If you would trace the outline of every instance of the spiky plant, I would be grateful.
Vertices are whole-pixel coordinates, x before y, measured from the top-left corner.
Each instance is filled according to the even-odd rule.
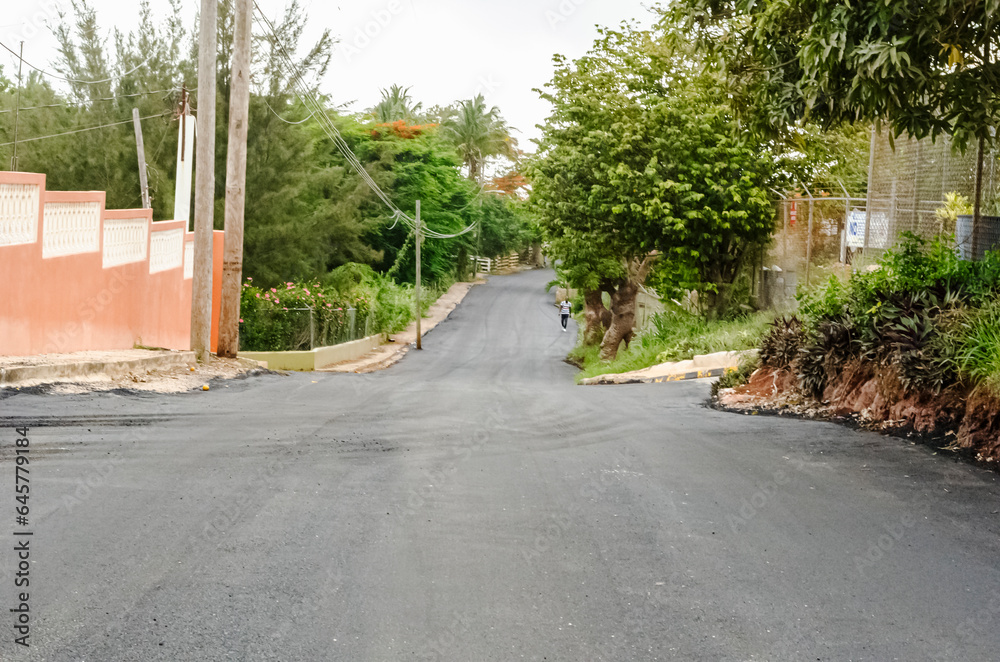
[[[800,388],[804,394],[816,398],[820,397],[828,381],[827,372],[827,351],[823,346],[819,337],[813,337],[802,344],[799,348],[792,367],[798,379]]]
[[[801,321],[793,315],[788,317],[783,316],[774,320],[762,340],[759,356],[762,365],[776,369],[788,369],[795,359],[803,339],[803,330]]]

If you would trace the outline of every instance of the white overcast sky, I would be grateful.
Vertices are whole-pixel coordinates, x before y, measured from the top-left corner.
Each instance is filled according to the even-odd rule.
[[[549,109],[531,88],[539,88],[551,78],[553,53],[575,58],[587,52],[597,35],[595,25],[615,26],[625,19],[639,19],[643,25],[650,25],[649,0],[515,0],[508,2],[480,0],[301,0],[310,18],[309,32],[303,41],[311,43],[327,26],[340,39],[323,89],[338,103],[353,101],[352,110],[363,110],[379,101],[379,89],[395,83],[412,87],[411,94],[426,107],[471,97],[481,91],[490,105],[498,105],[507,121],[519,130],[522,149],[534,151],[528,139],[539,135],[534,125],[543,122]],[[55,41],[45,23],[57,20],[56,7],[71,13],[70,0],[39,0],[23,2],[5,1],[5,10],[0,16],[0,41],[16,50],[21,39],[25,40],[25,61],[47,68],[55,56]],[[128,31],[137,21],[137,2],[122,0],[91,0],[103,29]],[[259,5],[272,18],[279,16],[287,3],[283,0],[258,0]],[[192,26],[200,0],[183,0],[186,25]],[[8,75],[16,59],[3,52],[1,61]],[[153,2],[154,11],[162,18],[166,3]]]

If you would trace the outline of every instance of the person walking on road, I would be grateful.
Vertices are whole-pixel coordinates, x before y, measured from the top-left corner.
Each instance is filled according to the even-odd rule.
[[[571,308],[571,304],[568,300],[564,300],[559,304],[560,308],[560,312],[562,329],[563,332],[567,332],[567,326],[570,315]]]

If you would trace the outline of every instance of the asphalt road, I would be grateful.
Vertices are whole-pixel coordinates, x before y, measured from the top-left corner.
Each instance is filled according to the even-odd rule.
[[[900,440],[816,422],[720,413],[706,408],[707,381],[599,387],[573,386],[574,369],[561,361],[575,335],[562,332],[545,286],[551,272],[525,272],[481,285],[399,365],[372,375],[304,374],[255,378],[174,396],[119,394],[72,396],[17,395],[0,400],[0,608],[0,659],[61,661],[382,660],[997,660],[1000,647],[1000,490],[996,475]],[[14,507],[12,448],[16,424],[30,425],[30,649],[14,645]]]

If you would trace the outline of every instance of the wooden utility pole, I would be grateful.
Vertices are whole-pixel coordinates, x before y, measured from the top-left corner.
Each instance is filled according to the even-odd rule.
[[[222,295],[217,356],[227,358],[235,358],[238,351],[243,242],[243,236],[249,100],[252,0],[236,0],[232,65],[225,210],[225,239],[222,280]]]
[[[420,200],[416,200],[415,237],[415,306],[416,328],[416,349],[422,350],[421,325],[421,307],[420,303],[421,283],[421,256],[420,252],[422,239],[420,213]]]
[[[142,204],[144,209],[150,209],[151,207],[149,196],[146,163],[144,152],[144,145],[140,119],[139,108],[133,108],[132,112],[136,141]]]
[[[194,220],[194,241],[191,325],[191,347],[199,361],[204,361],[209,357],[211,345],[211,327],[213,272],[213,246],[215,179],[216,76],[217,56],[217,0],[202,0],[200,17],[197,124],[196,177]]]

